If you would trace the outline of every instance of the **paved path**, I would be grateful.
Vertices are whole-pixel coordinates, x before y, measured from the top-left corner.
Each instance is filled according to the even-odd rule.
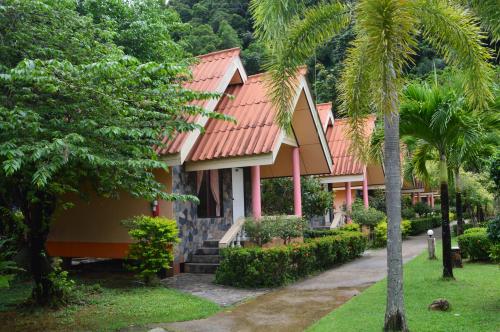
[[[226,310],[206,319],[157,325],[171,331],[212,332],[227,332],[284,331],[289,332],[302,331],[316,321],[337,307],[341,305],[373,283],[382,279],[386,276],[386,248],[375,250],[369,250],[360,258],[289,286],[270,292],[232,308]],[[422,235],[403,242],[403,256],[405,262],[420,254],[426,247],[426,235]],[[441,231],[435,231],[435,235],[440,235]]]

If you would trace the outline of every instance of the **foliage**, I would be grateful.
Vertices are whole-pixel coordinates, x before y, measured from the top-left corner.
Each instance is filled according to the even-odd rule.
[[[500,282],[498,266],[486,263],[465,264],[464,268],[456,269],[454,273],[456,279],[452,282],[441,279],[441,245],[438,240],[436,247],[437,260],[429,260],[426,251],[404,265],[404,292],[407,315],[411,318],[408,323],[409,331],[449,331],[451,326],[455,326],[457,331],[497,331],[500,319],[496,310],[485,310],[485,308],[495,308],[498,302],[498,290],[500,286]],[[355,332],[368,332],[379,331],[384,319],[384,306],[380,304],[386,302],[387,282],[384,278],[368,288],[360,294],[351,298],[348,302],[333,310],[305,331],[310,332],[328,332],[332,331]],[[432,300],[440,297],[445,298],[452,304],[452,313],[432,312],[427,309]],[[360,313],[364,314],[363,319],[359,319]]]
[[[358,256],[366,249],[366,239],[358,232],[343,232],[342,234],[311,239],[304,243],[296,243],[289,245],[270,248],[226,248],[221,251],[221,262],[216,274],[216,283],[240,287],[272,287],[279,286],[306,276],[314,272],[329,268],[336,264],[348,261]]]
[[[289,243],[291,239],[303,236],[307,225],[306,221],[302,218],[294,216],[281,215],[279,216],[272,216],[264,217],[258,220],[248,219],[245,222],[245,231],[252,240],[260,246],[270,241],[274,238],[281,238],[285,244]]]
[[[373,246],[376,247],[385,247],[387,243],[387,223],[388,222],[384,221],[376,225],[374,229],[374,237]],[[410,232],[411,226],[411,222],[408,220],[402,220],[401,225],[402,238],[404,239],[407,238]]]
[[[183,86],[191,77],[189,67],[193,59],[186,58],[166,33],[170,24],[176,25],[177,16],[160,5],[151,5],[153,1],[145,0],[129,6],[128,2],[117,0],[88,1],[22,0],[8,0],[2,2],[0,13],[0,134],[0,208],[9,212],[20,211],[28,230],[26,238],[30,241],[31,258],[40,260],[40,268],[30,270],[37,281],[46,280],[50,269],[47,263],[44,246],[54,212],[60,208],[67,208],[63,193],[80,192],[83,182],[91,190],[102,196],[117,198],[123,192],[149,200],[158,199],[185,199],[189,197],[165,193],[163,184],[157,181],[153,173],[155,169],[167,170],[166,164],[159,159],[154,147],[161,147],[163,139],[181,131],[197,129],[197,125],[184,121],[187,115],[221,116],[209,114],[199,107],[190,105],[191,101],[211,98],[215,95],[188,91]],[[49,293],[33,292],[40,302],[48,301]],[[40,290],[42,286],[39,282],[36,289]]]
[[[425,217],[429,215],[432,211],[430,207],[427,203],[421,202],[417,202],[414,206],[414,211],[421,217]]]
[[[474,261],[479,260],[489,260],[489,254],[492,243],[488,237],[485,228],[472,228],[465,231],[463,235],[458,236],[457,240],[462,253],[463,257]]]
[[[463,230],[466,231],[471,228],[477,227],[473,224],[469,223],[463,225]],[[457,224],[456,224],[452,226],[452,232],[454,236],[456,236],[458,235],[457,230]]]
[[[496,217],[491,220],[487,223],[487,233],[488,237],[491,241],[495,243],[499,243],[500,241],[500,215],[497,215]]]
[[[500,263],[500,243],[492,243],[492,244],[489,251],[489,257],[491,260],[492,261],[496,263]]]
[[[407,219],[411,219],[416,217],[416,213],[415,209],[411,208],[405,208],[401,210],[402,218]]]
[[[138,216],[123,223],[129,229],[128,234],[137,242],[131,243],[127,258],[137,262],[128,264],[128,268],[137,273],[143,279],[146,284],[150,285],[153,281],[156,274],[162,270],[170,267],[170,264],[173,260],[173,245],[179,241],[178,236],[178,229],[175,221],[160,217]]]
[[[23,269],[18,268],[16,264],[12,259],[12,258],[15,253],[15,251],[11,248],[10,244],[12,241],[11,239],[5,238],[0,237],[0,289],[4,288],[8,288],[10,283],[15,276],[16,273]]]
[[[314,238],[338,235],[342,234],[344,232],[361,232],[360,225],[355,223],[351,223],[343,226],[339,228],[323,230],[319,229],[308,229],[304,231],[304,238]]]
[[[51,297],[49,304],[50,307],[57,308],[68,304],[74,301],[76,293],[75,292],[75,281],[68,278],[68,272],[63,270],[61,267],[61,259],[57,258],[52,264],[53,270],[49,273],[48,278],[51,280],[55,294],[55,296]]]
[[[262,194],[263,210],[266,215],[272,215],[293,214],[293,182],[291,178],[281,178],[267,179],[262,181]],[[308,176],[301,177],[302,210],[305,218],[309,219],[315,216],[323,216],[327,209],[331,207],[332,199],[331,194],[325,190],[317,178]]]
[[[410,232],[409,230],[409,235],[417,235],[425,232],[430,229],[436,228],[436,227],[440,226],[440,217],[438,216],[434,216],[430,217],[413,219],[409,220],[411,225]]]
[[[357,205],[353,204],[352,209],[351,217],[354,222],[361,225],[374,226],[380,222],[386,217],[384,213],[374,208],[370,207],[367,209],[361,205]]]
[[[385,213],[386,213],[386,206],[385,191],[380,189],[375,189],[377,190],[370,190],[369,202],[369,206],[374,208]]]

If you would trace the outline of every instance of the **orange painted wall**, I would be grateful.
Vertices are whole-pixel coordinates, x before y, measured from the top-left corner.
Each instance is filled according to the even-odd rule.
[[[334,206],[335,211],[340,211],[342,208],[346,203],[346,191],[344,190],[336,190],[335,192],[335,196],[333,204]],[[352,201],[353,203],[356,198],[356,190],[351,190],[351,195]]]
[[[55,256],[78,257],[103,257],[118,258],[124,255],[125,249],[131,241],[126,228],[121,225],[122,220],[143,214],[151,216],[151,209],[150,202],[132,197],[126,193],[121,194],[120,199],[103,198],[94,193],[90,193],[90,200],[83,200],[77,195],[67,195],[67,199],[75,204],[71,209],[58,211],[56,218],[52,224],[48,240],[47,248],[50,255]],[[172,179],[170,173],[160,170],[155,173],[158,180],[166,185],[166,192],[172,192]],[[160,215],[169,218],[173,217],[172,203],[160,201]]]

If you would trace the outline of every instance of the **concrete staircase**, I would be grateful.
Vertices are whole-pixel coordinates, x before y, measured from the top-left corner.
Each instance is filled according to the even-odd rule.
[[[184,272],[189,273],[203,273],[214,274],[219,265],[219,241],[204,241],[202,248],[197,249],[190,262],[185,263],[184,268]]]

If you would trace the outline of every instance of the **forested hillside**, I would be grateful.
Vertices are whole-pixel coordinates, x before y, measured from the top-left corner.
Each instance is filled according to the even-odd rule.
[[[188,24],[175,32],[177,41],[189,52],[196,55],[233,47],[241,47],[243,62],[248,73],[252,74],[262,71],[264,47],[257,42],[253,35],[253,24],[249,8],[249,0],[173,0],[168,3],[178,12],[183,22]],[[342,64],[348,45],[354,38],[354,32],[351,25],[345,31],[319,49],[312,55],[307,64],[309,68],[309,79],[318,103],[329,101],[337,102],[336,84],[342,69]],[[419,52],[414,58],[414,65],[408,69],[411,76],[422,77],[426,75],[435,68],[440,69],[444,67],[443,59],[436,58],[436,54],[429,46],[421,45]],[[307,0],[306,5],[311,6],[318,2],[318,0]]]

